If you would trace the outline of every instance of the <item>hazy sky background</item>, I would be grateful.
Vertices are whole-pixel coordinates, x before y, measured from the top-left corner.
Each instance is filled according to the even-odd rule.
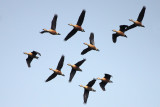
[[[159,22],[160,18],[160,2],[156,0],[79,0],[18,0],[0,0],[0,50],[1,61],[0,90],[0,106],[3,107],[84,107],[95,107],[99,106],[114,107],[160,107],[160,47],[160,36],[159,34],[160,26]],[[112,29],[119,30],[119,25],[125,24],[129,25],[133,23],[127,20],[131,18],[136,20],[143,6],[146,6],[146,13],[143,20],[145,28],[139,27],[130,30],[126,32],[127,38],[119,37],[115,45],[112,41]],[[83,97],[84,89],[78,86],[80,84],[85,85],[94,78],[103,77],[105,73],[111,74],[113,83],[106,85],[106,91],[101,91],[98,79],[93,87],[97,92],[90,92],[87,104],[83,105]],[[84,8],[86,12],[85,18],[82,26],[86,32],[78,32],[70,39],[65,43],[63,39],[73,28],[67,24],[69,23],[76,24],[79,16]],[[62,54],[66,55],[62,71],[65,75],[65,77],[59,76],[45,84],[45,81],[53,72],[48,69],[51,68],[56,68]],[[94,32],[96,45],[100,50],[100,52],[92,51],[84,55],[80,55],[81,51],[87,47],[82,43],[86,42],[89,43],[89,37],[91,32]],[[87,59],[81,67],[82,72],[77,72],[71,83],[68,82],[71,69],[72,68],[66,65],[69,63],[74,64],[78,61],[82,60],[83,58]],[[57,25],[56,31],[62,34],[60,35],[42,34],[38,33],[44,28],[49,29],[54,14],[58,14]],[[31,64],[31,68],[28,68],[26,62],[27,55],[24,55],[23,52],[30,52],[34,50],[40,52],[42,56],[37,60],[33,60]]]

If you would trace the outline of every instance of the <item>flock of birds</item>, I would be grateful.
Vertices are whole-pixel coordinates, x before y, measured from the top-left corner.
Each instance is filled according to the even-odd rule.
[[[117,37],[121,36],[123,37],[127,37],[124,32],[129,30],[133,28],[138,26],[143,27],[145,26],[141,24],[144,16],[146,7],[144,5],[136,21],[129,19],[129,20],[133,22],[133,24],[129,26],[127,25],[120,25],[120,27],[119,31],[113,30],[112,31],[117,33],[113,33],[112,35],[112,39],[115,44],[117,40]],[[73,26],[73,30],[65,37],[64,41],[66,41],[72,37],[77,31],[85,32],[83,28],[81,27],[85,16],[86,11],[84,10],[83,10],[79,17],[78,21],[76,25],[68,24],[71,26]],[[53,74],[48,77],[46,81],[47,82],[53,79],[58,75],[65,76],[61,71],[61,70],[63,66],[65,56],[63,55],[62,55],[60,60],[58,64],[56,69],[48,68],[53,71]],[[89,91],[91,91],[95,92],[97,90],[95,90],[91,87],[95,84],[96,80],[95,78],[89,82],[88,83],[86,86],[80,85],[79,86],[84,88],[84,93],[83,97],[84,99],[84,103],[87,103],[87,100],[89,95]],[[86,60],[87,59],[83,59],[75,64],[68,64],[66,65],[71,66],[72,69],[70,73],[69,82],[71,82],[73,78],[76,73],[76,71],[82,71],[80,68],[80,67]],[[47,30],[48,29],[42,29],[44,30],[40,32],[41,34],[45,33],[49,33],[53,35],[59,35],[61,34],[56,31],[56,24],[58,15],[56,14],[55,14],[51,24],[51,29]],[[92,50],[99,51],[98,47],[97,49],[94,42],[94,33],[91,33],[89,39],[91,44],[83,43],[88,46],[88,47],[81,52],[81,55],[83,55]],[[37,59],[40,57],[36,56],[37,54],[41,56],[41,54],[40,53],[36,51],[29,52],[31,53],[24,52],[24,54],[28,55],[28,57],[26,60],[28,67],[31,67],[31,62],[34,58]],[[102,80],[101,81],[99,84],[102,90],[105,91],[105,86],[107,83],[111,83],[113,82],[109,79],[112,77],[110,74],[104,74],[106,75],[102,78],[97,78],[98,80]]]

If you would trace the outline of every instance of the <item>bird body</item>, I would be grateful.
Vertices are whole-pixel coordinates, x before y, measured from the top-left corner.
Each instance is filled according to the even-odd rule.
[[[56,69],[54,70],[52,68],[48,68],[53,71],[55,72],[54,73],[58,74],[56,75],[60,75],[64,76],[64,73],[63,75],[61,71]]]
[[[77,29],[79,31],[85,32],[83,28],[81,26],[77,25],[67,24],[74,27],[74,29]]]
[[[67,65],[71,66],[74,70],[78,71],[82,71],[78,66],[69,64]]]

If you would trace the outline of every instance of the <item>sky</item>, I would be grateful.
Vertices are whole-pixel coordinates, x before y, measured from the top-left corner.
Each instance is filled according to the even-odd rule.
[[[99,106],[116,107],[159,107],[160,91],[160,84],[159,86],[160,76],[160,39],[159,32],[160,26],[159,22],[160,16],[159,12],[160,8],[158,0],[108,0],[56,0],[8,0],[1,0],[0,3],[0,54],[1,58],[0,93],[0,106],[3,107],[73,107],[95,107]],[[142,23],[145,25],[145,28],[137,27],[124,33],[128,36],[128,38],[118,37],[116,45],[112,41],[113,29],[119,30],[119,25],[131,25],[130,19],[136,20],[143,6],[146,6],[146,12]],[[100,77],[104,77],[104,73],[111,74],[113,83],[107,84],[106,87],[106,91],[102,91],[99,85],[100,80],[97,80],[93,87],[97,92],[90,92],[87,104],[83,104],[83,97],[84,89],[78,86],[80,84],[85,85],[94,78]],[[69,23],[76,24],[79,16],[83,9],[86,9],[86,14],[82,26],[86,32],[77,32],[72,38],[65,42],[64,39],[66,36],[73,28],[67,24]],[[48,69],[51,68],[56,69],[58,62],[63,54],[65,57],[64,64],[62,70],[66,77],[58,76],[47,83],[45,81],[53,72]],[[84,58],[86,58],[86,62],[81,66],[82,72],[77,72],[71,83],[68,82],[71,69],[71,67],[66,65],[69,63],[74,64]],[[81,51],[86,48],[85,42],[89,43],[89,37],[91,32],[94,32],[95,45],[101,51],[91,51],[84,55],[80,55]],[[39,33],[43,28],[50,29],[52,19],[54,14],[58,14],[57,25],[56,30],[62,35],[52,35],[48,33],[44,34]],[[34,59],[31,64],[31,68],[28,68],[26,62],[27,55],[23,54],[23,52],[30,52],[34,50],[42,53],[38,60]]]

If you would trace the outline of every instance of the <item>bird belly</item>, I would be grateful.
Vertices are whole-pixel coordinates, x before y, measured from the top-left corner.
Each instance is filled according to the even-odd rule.
[[[54,70],[55,73],[59,75],[63,74],[62,73],[62,72],[58,70]]]
[[[117,31],[118,34],[122,36],[125,36],[124,32],[120,31]]]
[[[138,21],[133,22],[138,26],[142,26],[142,23]]]
[[[82,27],[78,25],[75,25],[74,28],[80,31],[82,31]]]
[[[109,80],[105,78],[102,78],[102,81],[107,82],[109,82]]]
[[[71,67],[77,71],[81,71],[81,69],[75,65],[74,65]]]
[[[90,44],[89,43],[89,47],[94,50],[96,50],[96,47],[94,45]]]
[[[54,35],[58,33],[54,30],[50,29],[49,31],[48,29],[49,33],[50,33]]]

